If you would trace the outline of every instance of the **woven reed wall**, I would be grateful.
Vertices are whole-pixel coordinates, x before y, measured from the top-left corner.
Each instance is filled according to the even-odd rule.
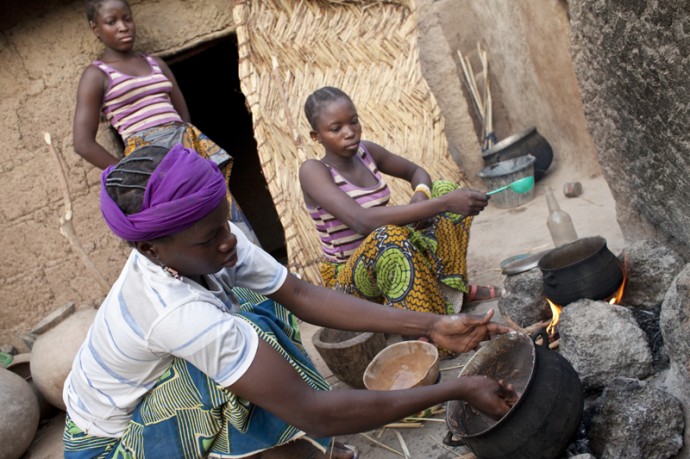
[[[305,210],[297,173],[304,159],[322,157],[322,149],[309,138],[309,126],[303,113],[304,102],[310,93],[323,86],[339,87],[350,95],[358,110],[363,130],[362,138],[373,141],[425,167],[433,177],[460,181],[465,179],[449,155],[443,120],[436,102],[421,73],[417,42],[418,32],[413,0],[388,1],[284,0],[238,0],[233,8],[239,46],[239,73],[242,89],[253,116],[254,132],[263,169],[278,213],[285,230],[290,268],[311,282],[319,284],[320,244],[312,222]],[[411,194],[409,183],[389,178],[394,204],[406,203]]]

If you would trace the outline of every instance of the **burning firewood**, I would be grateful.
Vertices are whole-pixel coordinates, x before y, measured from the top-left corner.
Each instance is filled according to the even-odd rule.
[[[546,321],[538,322],[529,326],[524,329],[526,334],[530,335],[530,336],[545,329],[550,323],[550,320],[544,320]]]

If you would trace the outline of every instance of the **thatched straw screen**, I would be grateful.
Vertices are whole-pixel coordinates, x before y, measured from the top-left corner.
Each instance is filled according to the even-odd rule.
[[[324,85],[339,87],[351,96],[359,112],[364,139],[373,141],[424,166],[434,178],[462,180],[462,174],[449,155],[443,120],[435,100],[421,73],[417,43],[418,32],[413,1],[241,0],[235,4],[233,12],[239,43],[239,73],[242,89],[253,116],[254,130],[264,174],[285,231],[290,268],[314,283],[319,283],[320,246],[316,232],[305,209],[297,175],[300,164],[307,158],[321,157],[323,151],[309,137],[309,127],[303,113],[304,102],[310,93]],[[389,180],[395,204],[405,203],[412,193],[407,182]]]

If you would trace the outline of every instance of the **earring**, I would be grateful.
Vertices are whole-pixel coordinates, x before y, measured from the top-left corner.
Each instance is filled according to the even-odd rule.
[[[179,272],[173,269],[163,265],[161,267],[163,271],[171,277],[176,280],[182,280],[182,276],[179,273]]]

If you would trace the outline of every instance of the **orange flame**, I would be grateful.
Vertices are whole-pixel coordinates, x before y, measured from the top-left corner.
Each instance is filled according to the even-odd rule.
[[[556,327],[560,319],[560,315],[562,307],[554,303],[546,297],[546,301],[547,301],[551,309],[552,313],[552,317],[551,321],[547,327],[546,330],[550,338],[551,337],[555,336]]]
[[[621,302],[625,288],[627,280],[627,257],[624,257],[622,270],[623,274],[623,279],[620,286],[616,292],[609,301],[610,304],[614,304],[618,305]]]

